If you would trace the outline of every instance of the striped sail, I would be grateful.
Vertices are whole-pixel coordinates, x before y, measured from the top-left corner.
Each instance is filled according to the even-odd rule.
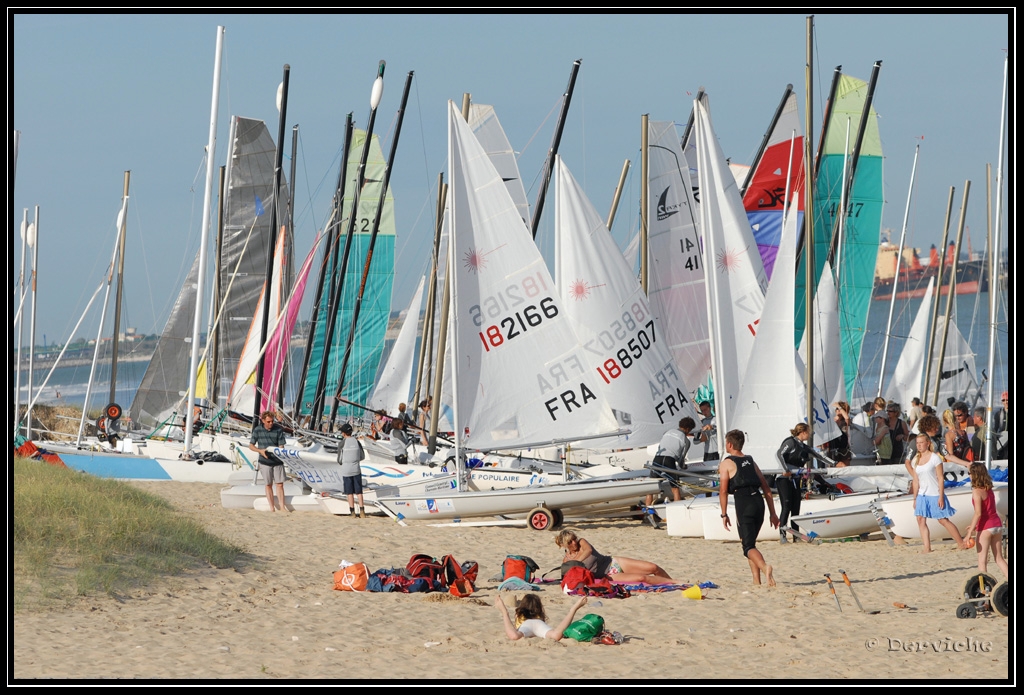
[[[790,94],[772,131],[760,160],[755,166],[754,171],[743,197],[743,201],[754,237],[764,264],[766,276],[771,279],[782,232],[782,219],[785,200],[791,200],[794,194],[798,195],[800,213],[797,218],[797,229],[802,225],[804,203],[803,134],[798,112],[797,98],[795,94]]]
[[[349,258],[346,265],[332,342],[325,363],[324,354],[327,320],[327,301],[319,307],[306,380],[302,386],[300,414],[309,414],[313,400],[320,370],[327,369],[325,404],[330,404],[337,390],[341,368],[369,246],[373,222],[381,195],[386,163],[377,136],[373,136],[367,160],[363,189],[360,195]],[[341,396],[345,400],[364,405],[372,393],[383,351],[390,310],[394,271],[395,220],[392,194],[389,189],[386,195],[377,238],[367,279]],[[345,199],[342,208],[348,214],[352,205],[359,163],[366,138],[366,131],[355,129],[353,135],[349,158]],[[339,417],[360,416],[364,411],[341,403],[338,410]]]
[[[877,114],[872,107],[869,114],[841,235],[836,244],[836,256],[832,265],[836,269],[839,301],[840,335],[845,384],[849,392],[854,393],[861,349],[873,285],[880,235],[883,200],[883,164]],[[815,209],[815,280],[819,278],[833,242],[837,212],[841,204],[844,165],[848,167],[847,140],[853,143],[867,97],[868,83],[843,74],[838,83],[831,118],[821,150],[821,163],[816,181],[814,205]],[[798,333],[802,333],[805,312],[803,284],[803,270],[798,273],[796,316]]]

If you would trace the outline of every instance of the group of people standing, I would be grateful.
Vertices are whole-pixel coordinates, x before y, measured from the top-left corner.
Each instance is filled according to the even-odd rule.
[[[973,461],[987,458],[987,409],[981,405],[972,409],[963,401],[955,401],[941,415],[915,397],[905,418],[900,404],[880,398],[864,404],[862,412],[850,424],[870,436],[879,465],[900,463],[914,455],[914,438],[923,432],[934,440],[937,452],[947,460],[967,466]],[[1002,407],[993,412],[993,432],[998,438],[991,459],[1007,459],[1009,454],[1008,420],[1009,404],[1009,392],[1002,392]],[[837,411],[836,422],[841,420]]]

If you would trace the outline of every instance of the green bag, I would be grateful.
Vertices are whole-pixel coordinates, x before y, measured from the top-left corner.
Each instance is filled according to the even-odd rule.
[[[604,629],[604,619],[600,616],[596,614],[588,614],[570,624],[563,632],[563,636],[582,642],[589,642]]]

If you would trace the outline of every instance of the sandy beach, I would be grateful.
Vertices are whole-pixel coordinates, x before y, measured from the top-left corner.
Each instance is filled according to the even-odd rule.
[[[715,582],[704,601],[687,600],[680,591],[637,594],[622,600],[594,600],[582,611],[603,615],[607,628],[629,637],[621,646],[535,639],[507,640],[494,604],[498,584],[489,583],[507,554],[530,555],[546,572],[562,560],[551,533],[504,527],[434,527],[418,522],[403,528],[387,518],[350,519],[310,511],[288,514],[222,509],[219,484],[135,483],[163,497],[219,535],[246,548],[253,558],[242,570],[202,569],[120,597],[87,598],[60,612],[20,612],[14,615],[13,678],[289,679],[732,679],[1009,679],[1009,620],[989,612],[968,620],[955,617],[966,580],[976,571],[976,554],[941,542],[926,556],[918,543],[892,548],[883,540],[820,545],[759,543],[780,586],[754,587],[739,544],[675,538],[634,520],[600,521],[573,525],[602,553],[653,560],[682,582]],[[417,552],[479,562],[478,592],[463,600],[444,594],[353,593],[333,590],[332,574],[342,560],[366,563],[370,570],[402,566]],[[573,600],[552,583],[540,593],[552,624],[562,617]],[[866,612],[860,612],[838,570],[845,569]],[[822,574],[831,573],[843,612],[839,611]],[[518,594],[503,593],[509,606]],[[991,561],[989,573],[1003,580]]]

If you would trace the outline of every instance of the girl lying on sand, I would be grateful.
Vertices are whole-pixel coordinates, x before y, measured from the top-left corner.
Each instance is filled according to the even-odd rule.
[[[527,594],[516,603],[514,624],[500,595],[495,598],[495,605],[502,614],[506,636],[512,640],[518,640],[524,637],[539,637],[559,641],[563,638],[563,632],[572,622],[576,612],[586,604],[588,597],[581,597],[572,607],[556,628],[551,627],[546,623],[547,619],[540,598],[532,594]]]

